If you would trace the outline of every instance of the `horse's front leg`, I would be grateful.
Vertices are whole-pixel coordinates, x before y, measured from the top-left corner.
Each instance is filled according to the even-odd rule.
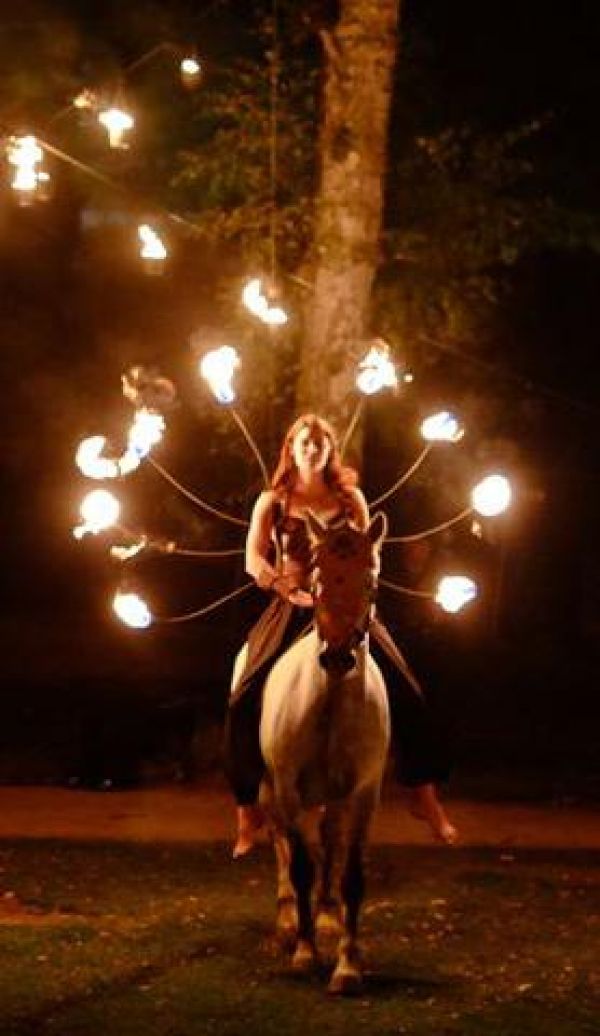
[[[358,922],[360,909],[364,896],[364,865],[363,856],[369,822],[377,801],[378,795],[377,789],[370,789],[361,795],[360,799],[355,803],[355,810],[350,827],[348,845],[344,870],[341,883],[341,892],[343,904],[343,933],[338,945],[336,965],[328,987],[330,993],[346,995],[354,993],[360,988],[362,981],[362,968],[358,943]]]
[[[339,937],[342,927],[341,882],[341,868],[344,862],[344,844],[343,805],[330,803],[325,807],[319,823],[320,842],[322,849],[322,862],[316,908],[316,930],[324,935],[333,934]]]
[[[297,899],[290,872],[291,852],[289,840],[285,832],[278,824],[274,824],[272,834],[277,870],[277,910],[276,929],[278,934],[286,945],[295,944],[298,932],[298,918]]]
[[[265,778],[261,784],[259,800],[266,817],[275,855],[277,878],[277,904],[276,931],[285,944],[295,944],[298,927],[298,917],[296,905],[296,895],[290,874],[291,851],[282,818],[276,807],[271,782]]]
[[[298,971],[308,971],[316,962],[315,933],[311,899],[315,873],[315,866],[307,843],[299,826],[288,827],[287,836],[291,851],[290,868],[290,875],[296,894],[298,921],[298,934],[296,946],[292,961],[292,967]]]
[[[297,939],[291,967],[299,971],[308,971],[316,961],[315,937],[311,898],[315,875],[315,867],[310,851],[299,822],[301,804],[294,787],[285,787],[281,784],[275,788],[274,798],[277,805],[277,815],[278,823],[284,832],[289,851],[289,874],[295,895],[297,914]]]

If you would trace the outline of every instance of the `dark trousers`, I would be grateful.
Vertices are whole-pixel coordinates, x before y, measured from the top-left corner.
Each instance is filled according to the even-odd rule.
[[[295,607],[275,594],[272,600],[249,634],[246,666],[231,696],[225,727],[225,769],[238,805],[248,805],[256,801],[264,769],[259,740],[263,685],[273,664],[311,624],[311,611]],[[400,783],[411,787],[447,779],[448,769],[422,690],[399,649],[378,617],[374,617],[369,628],[371,651],[382,671],[388,694],[396,777]]]

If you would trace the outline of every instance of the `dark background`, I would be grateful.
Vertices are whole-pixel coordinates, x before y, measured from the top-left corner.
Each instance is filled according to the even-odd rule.
[[[198,623],[158,626],[150,632],[130,632],[113,621],[108,603],[120,571],[106,558],[106,543],[76,544],[70,536],[83,486],[72,465],[74,447],[85,434],[119,428],[129,415],[119,387],[120,372],[134,362],[156,362],[183,390],[159,457],[188,487],[244,516],[261,484],[251,456],[228,441],[240,434],[193,384],[188,337],[197,327],[213,323],[217,302],[213,258],[184,240],[164,277],[146,277],[125,249],[126,227],[85,231],[80,216],[87,203],[67,175],[47,208],[16,209],[4,189],[0,219],[0,268],[3,414],[2,523],[4,590],[0,622],[3,656],[0,780],[132,783],[141,779],[190,778],[218,764],[218,736],[233,653],[262,600],[258,590]],[[386,574],[426,585],[445,556],[482,576],[483,598],[464,615],[452,619],[384,592],[380,608],[428,687],[439,721],[449,731],[456,761],[454,786],[559,796],[590,796],[596,791],[598,627],[596,318],[599,263],[592,248],[531,255],[513,270],[511,298],[499,309],[495,334],[503,365],[493,356],[440,356],[421,371],[420,386],[434,398],[438,385],[468,386],[469,398],[494,407],[494,423],[475,420],[466,457],[512,456],[518,503],[503,523],[488,523],[483,542],[457,531],[443,539],[434,558],[418,550],[386,555]],[[419,73],[397,97],[394,119],[405,121],[414,110],[431,133],[449,121],[498,128],[553,111],[553,129],[544,139],[548,185],[588,213],[596,211],[597,135],[591,113],[598,93],[594,4],[572,3],[567,11],[538,4],[454,2],[405,3],[402,48],[419,57]],[[192,546],[238,546],[241,540],[234,527],[215,526],[144,468],[124,488],[128,519]],[[160,558],[145,563],[138,573],[159,613],[173,615],[204,605],[243,582],[242,564]],[[377,495],[416,454],[415,400],[373,400],[367,418],[367,450],[363,478],[368,496]],[[197,27],[191,4],[159,4],[216,58],[233,47],[241,18],[257,16],[254,5],[222,4]],[[461,463],[441,451],[407,500],[389,506],[394,533],[439,518],[425,503],[438,478],[460,485]],[[116,7],[70,3],[59,6],[124,62],[132,59],[131,38],[121,39]],[[261,441],[272,463],[273,441]]]

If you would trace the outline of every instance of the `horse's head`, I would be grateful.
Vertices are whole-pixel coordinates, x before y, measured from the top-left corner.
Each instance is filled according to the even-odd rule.
[[[377,584],[380,546],[387,532],[387,521],[384,514],[379,512],[364,533],[347,522],[330,527],[324,526],[311,513],[306,517],[313,550],[312,589],[314,597],[315,622],[319,636],[327,645],[320,659],[325,668],[346,671],[354,666],[353,650],[363,639],[368,627]]]

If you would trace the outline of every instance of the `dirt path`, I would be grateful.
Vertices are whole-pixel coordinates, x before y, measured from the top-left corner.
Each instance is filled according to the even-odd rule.
[[[233,802],[226,789],[218,786],[185,787],[169,786],[102,793],[42,787],[0,787],[0,838],[46,838],[151,842],[208,842],[231,839],[233,830]],[[450,816],[460,829],[462,846],[483,846],[537,848],[600,849],[600,826],[598,812],[587,806],[556,806],[453,800],[447,803]],[[397,797],[385,797],[374,822],[372,840],[379,843],[431,845],[426,826],[411,817]]]

